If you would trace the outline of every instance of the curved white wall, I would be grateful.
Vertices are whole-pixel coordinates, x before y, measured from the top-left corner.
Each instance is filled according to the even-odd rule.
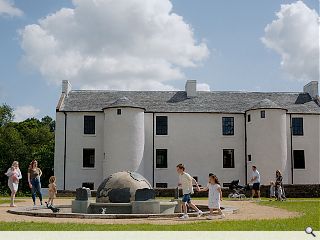
[[[252,162],[248,162],[248,180],[250,180],[252,172],[251,167],[252,165],[256,165],[261,176],[261,184],[269,184],[271,180],[275,180],[275,172],[278,168],[283,173],[284,183],[287,183],[289,170],[287,167],[287,146],[286,123],[286,110],[281,109],[259,109],[257,110],[251,110],[246,113],[251,115],[251,122],[246,122],[247,130],[247,154],[252,156]],[[259,113],[263,110],[266,112],[266,118],[261,118]]]
[[[144,110],[137,108],[109,108],[104,110],[105,115],[104,128],[104,146],[105,156],[103,164],[103,171],[104,177],[106,177],[113,173],[120,171],[137,171],[141,163],[143,157],[145,136],[144,135]],[[122,109],[121,115],[117,115],[117,109]]]

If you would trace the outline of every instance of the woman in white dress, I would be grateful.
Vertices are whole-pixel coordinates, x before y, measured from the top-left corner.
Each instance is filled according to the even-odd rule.
[[[15,160],[12,164],[12,165],[7,171],[4,175],[8,176],[8,185],[11,191],[11,202],[10,207],[15,207],[16,205],[14,204],[15,196],[18,190],[19,181],[22,177],[21,171],[20,171],[19,167],[19,163],[16,161]]]

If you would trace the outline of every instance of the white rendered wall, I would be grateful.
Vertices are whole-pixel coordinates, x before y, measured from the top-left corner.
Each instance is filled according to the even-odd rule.
[[[141,166],[138,170],[138,172],[144,176],[149,182],[151,184],[152,184],[153,178],[153,113],[145,113],[144,115],[144,119],[145,135],[144,150],[142,162],[140,165]]]
[[[103,146],[103,128],[104,116],[103,112],[67,112],[67,138],[66,173],[66,190],[74,190],[82,186],[82,183],[87,182],[93,182],[95,190],[100,184],[104,178],[102,172],[102,164],[104,155]],[[56,146],[57,146],[55,158],[55,174],[57,175],[58,189],[62,189],[63,185],[63,160],[64,132],[59,134],[59,138],[56,139]],[[83,168],[83,148],[95,148],[95,168]],[[84,116],[86,115],[95,116],[95,124],[96,128],[95,131],[97,133],[93,135],[83,134],[84,124]],[[61,132],[62,121],[59,120],[59,125],[57,125],[57,131]],[[57,113],[57,120],[60,119],[60,115],[64,113]],[[63,128],[64,126],[64,118],[63,120]]]
[[[142,161],[144,150],[144,135],[145,131],[144,126],[144,110],[137,108],[122,108],[122,112],[121,115],[117,115],[117,108],[105,109],[104,132],[104,144],[105,158],[103,162],[103,175],[108,176],[113,173],[126,170],[130,171],[134,171],[138,170]]]
[[[295,150],[304,150],[305,156],[305,169],[294,169],[294,184],[309,184],[320,183],[320,154],[319,150],[320,142],[319,137],[320,139],[320,115],[296,114],[292,114],[292,118],[297,117],[302,117],[304,126],[304,136],[293,136],[293,140],[292,149]],[[291,160],[291,156],[289,156],[290,162]]]
[[[180,163],[185,164],[187,172],[192,176],[197,176],[200,184],[204,186],[208,183],[208,175],[211,171],[219,177],[221,183],[228,183],[235,179],[239,179],[243,184],[245,180],[244,138],[244,114],[228,114],[194,113],[168,113],[166,114],[155,114],[155,116],[168,116],[168,136],[155,136],[155,146],[154,155],[157,149],[168,149],[168,169],[155,169],[155,183],[168,183],[168,187],[176,187],[178,182],[178,176],[176,172],[176,165]],[[235,129],[235,136],[222,136],[222,117],[234,117]],[[235,163],[235,168],[223,169],[223,149],[234,149]],[[154,157],[156,162],[156,154]]]
[[[247,154],[252,156],[252,162],[248,164],[248,180],[250,180],[252,172],[251,167],[253,165],[257,166],[258,171],[260,172],[262,184],[269,184],[272,179],[274,181],[276,170],[280,170],[283,174],[284,182],[288,182],[287,160],[287,154],[286,111],[281,109],[259,109],[246,112],[251,115],[251,122],[247,122]],[[261,110],[264,110],[266,114],[266,118],[261,118],[260,115]]]
[[[64,161],[64,114],[61,112],[56,112],[55,138],[55,142],[54,163],[54,175],[56,176],[58,189],[63,189],[63,183],[64,165],[63,167]]]

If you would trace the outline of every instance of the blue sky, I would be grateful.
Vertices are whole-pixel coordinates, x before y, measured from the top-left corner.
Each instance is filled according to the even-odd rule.
[[[60,94],[60,80],[70,77],[73,88],[137,89],[184,89],[185,79],[197,79],[206,90],[209,86],[211,91],[228,90],[255,91],[301,91],[303,86],[307,81],[316,80],[314,67],[308,67],[319,54],[308,49],[310,41],[318,42],[319,34],[306,38],[310,32],[304,33],[305,26],[312,22],[312,18],[306,19],[303,14],[310,16],[309,11],[315,10],[318,16],[319,0],[307,0],[298,6],[295,1],[261,0],[246,0],[240,1],[232,0],[204,0],[200,1],[190,0],[172,0],[172,10],[167,14],[168,5],[151,6],[144,8],[144,0],[134,0],[142,12],[135,14],[119,3],[110,3],[102,13],[96,13],[106,18],[99,22],[99,18],[94,16],[97,9],[79,0],[75,5],[72,1],[49,0],[10,1],[0,0],[0,103],[7,103],[15,108],[18,121],[31,116],[41,117],[47,115],[54,117],[56,104]],[[38,24],[38,20],[55,13],[63,8],[79,8],[78,14],[73,23],[83,23],[89,27],[80,31],[100,35],[96,38],[89,37],[78,42],[77,34],[66,27],[70,23],[67,12],[45,22],[41,27],[47,35],[42,39],[42,32],[35,32],[38,28],[26,29],[27,25]],[[51,37],[59,40],[56,57],[51,61],[46,61],[54,49],[49,48]],[[142,15],[150,18],[149,7],[154,11],[152,22],[155,26],[151,31],[139,16]],[[172,45],[167,54],[165,47],[151,36],[159,36],[159,42],[172,36]],[[68,41],[74,42],[78,47],[72,50],[72,53],[80,51],[79,56],[72,54],[69,61],[63,62],[66,57],[63,52],[67,52],[72,47]],[[87,71],[83,69],[90,59],[98,63],[105,60],[108,64],[99,67],[94,66]],[[276,16],[281,4],[287,5],[289,10],[283,12],[283,19]],[[139,40],[151,49],[142,54],[136,53],[142,45]],[[93,47],[102,44],[99,40],[103,40],[103,48],[113,48],[103,53]],[[7,9],[1,11],[1,2],[11,3],[11,7],[18,10]],[[296,43],[304,42],[306,46],[297,51]],[[168,17],[170,25],[162,25],[163,21],[157,20]],[[304,66],[293,58],[306,58]],[[78,68],[77,72],[69,73],[68,66]],[[113,64],[118,70],[103,71]],[[278,21],[273,24],[266,33],[265,27],[273,21]],[[130,47],[125,38],[134,38]],[[139,70],[132,72],[126,68],[131,66]],[[288,11],[295,12],[302,11],[292,17]],[[183,18],[169,16],[172,12]],[[92,43],[90,49],[81,46]],[[289,25],[278,30],[281,24]],[[125,29],[120,34],[116,28]],[[123,45],[126,53],[120,52]],[[132,33],[122,33],[132,29]],[[122,18],[117,18],[122,14],[126,15]],[[163,10],[155,13],[158,8]],[[293,42],[295,35],[298,40]],[[289,59],[282,58],[290,55]],[[106,24],[105,28],[99,26]],[[263,36],[266,40],[262,41]]]

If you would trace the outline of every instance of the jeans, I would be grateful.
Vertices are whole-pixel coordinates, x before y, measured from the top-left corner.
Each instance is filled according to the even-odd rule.
[[[32,190],[31,188],[33,202],[35,203],[36,201],[36,193],[38,193],[40,201],[42,204],[42,200],[41,185],[40,178],[33,178],[32,180],[31,178]]]

